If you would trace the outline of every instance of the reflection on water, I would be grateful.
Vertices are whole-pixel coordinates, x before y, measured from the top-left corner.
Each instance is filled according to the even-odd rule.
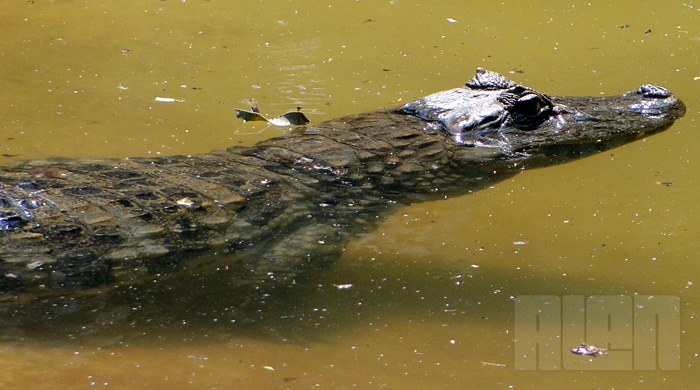
[[[595,95],[621,93],[648,82],[665,85],[688,104],[688,115],[666,133],[577,163],[530,172],[471,196],[409,207],[348,248],[339,264],[310,281],[255,301],[241,302],[231,290],[226,274],[205,274],[182,280],[173,279],[88,298],[6,309],[1,313],[0,384],[1,388],[312,388],[622,388],[686,388],[694,381],[698,346],[696,273],[698,242],[696,147],[697,97],[699,14],[690,4],[587,3],[431,2],[247,2],[234,4],[205,1],[122,2],[107,6],[84,2],[51,1],[6,3],[0,48],[0,149],[3,163],[59,155],[69,157],[192,154],[265,139],[289,130],[236,122],[233,110],[256,98],[263,112],[277,113],[300,106],[313,122],[393,104],[463,84],[477,66],[487,67],[549,94]],[[681,297],[682,358],[680,371],[514,371],[513,297],[529,295],[665,294]],[[186,99],[183,103],[155,102],[157,96]]]
[[[218,288],[214,279],[154,290],[142,291],[140,300],[127,303],[114,296],[100,301],[91,312],[79,311],[71,314],[71,305],[66,305],[51,322],[49,329],[43,321],[27,324],[20,329],[4,328],[5,347],[26,351],[36,349],[40,360],[46,348],[71,354],[95,353],[105,350],[113,351],[123,359],[152,350],[156,362],[163,348],[181,355],[182,364],[189,365],[192,359],[208,364],[227,364],[240,359],[247,362],[230,368],[242,375],[256,367],[251,362],[268,360],[265,366],[274,368],[268,377],[274,379],[278,370],[287,378],[318,381],[317,370],[332,372],[336,365],[344,374],[329,379],[333,384],[351,380],[360,385],[372,382],[370,378],[346,377],[358,368],[364,370],[376,364],[365,361],[364,354],[369,354],[382,366],[391,366],[399,374],[422,372],[429,377],[445,374],[454,357],[447,358],[452,347],[459,355],[475,351],[474,357],[508,365],[511,358],[510,348],[494,348],[500,341],[480,338],[481,326],[497,332],[507,341],[510,318],[505,309],[512,298],[492,295],[489,279],[466,268],[411,265],[392,260],[360,259],[356,263],[347,264],[315,281],[300,286],[272,299],[248,303],[245,318],[228,310],[239,304],[226,297],[226,288]],[[380,371],[374,373],[380,381],[394,382]],[[296,353],[312,360],[300,365]]]

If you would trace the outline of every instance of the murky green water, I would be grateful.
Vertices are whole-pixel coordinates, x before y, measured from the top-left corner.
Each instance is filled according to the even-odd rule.
[[[355,388],[622,389],[695,388],[699,377],[700,237],[697,122],[700,94],[700,4],[691,0],[666,2],[540,2],[531,6],[520,2],[290,1],[124,1],[104,6],[92,1],[38,1],[5,3],[0,33],[0,163],[53,156],[136,156],[201,153],[237,144],[249,145],[288,130],[235,121],[234,109],[255,98],[264,113],[275,115],[300,105],[313,122],[390,105],[463,84],[479,65],[552,95],[618,94],[648,82],[666,86],[687,103],[689,113],[669,131],[610,152],[565,165],[530,171],[473,195],[409,207],[395,215],[377,231],[352,243],[338,265],[282,302],[271,303],[243,324],[228,322],[225,292],[213,288],[193,295],[206,301],[187,300],[130,316],[134,322],[119,322],[120,313],[106,312],[100,325],[66,321],[35,324],[29,329],[5,329],[0,347],[0,388],[251,388]],[[681,297],[681,370],[621,371],[557,370],[517,370],[514,346],[514,296],[537,295],[668,295]],[[157,103],[156,97],[184,98],[184,103]]]

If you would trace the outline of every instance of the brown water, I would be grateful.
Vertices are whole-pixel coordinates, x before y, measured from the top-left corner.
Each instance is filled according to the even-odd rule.
[[[700,5],[691,0],[664,2],[524,2],[288,1],[123,1],[101,6],[98,1],[34,1],[4,3],[0,36],[0,163],[54,156],[144,156],[199,153],[236,144],[249,145],[289,130],[235,121],[234,107],[246,108],[249,99],[256,99],[263,113],[275,115],[300,105],[313,122],[394,104],[463,84],[479,65],[552,95],[618,94],[648,82],[666,86],[687,103],[689,113],[669,131],[597,156],[566,165],[531,171],[473,195],[404,208],[373,233],[354,242],[335,267],[282,302],[272,303],[244,324],[227,321],[225,292],[213,289],[206,302],[173,305],[137,315],[136,322],[100,327],[75,321],[39,324],[36,329],[7,329],[0,347],[0,388],[259,389],[353,388],[620,389],[697,389],[700,360],[700,251],[698,118],[700,75]],[[514,343],[515,296],[538,295],[669,295],[681,298],[681,357],[679,370],[585,370],[589,358],[580,358],[581,370],[517,370]],[[156,97],[186,99],[178,103],[157,102]]]

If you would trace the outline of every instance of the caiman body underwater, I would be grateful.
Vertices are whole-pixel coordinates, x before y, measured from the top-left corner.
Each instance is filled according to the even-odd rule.
[[[550,97],[493,72],[480,69],[464,87],[433,94],[405,105],[348,116],[309,126],[296,127],[290,135],[267,140],[250,147],[234,147],[201,155],[149,158],[34,161],[0,169],[0,303],[25,303],[41,298],[88,294],[150,281],[175,273],[228,271],[225,282],[254,291],[292,284],[329,266],[340,256],[345,245],[360,233],[374,230],[380,222],[402,205],[476,191],[514,175],[522,169],[552,165],[618,146],[665,129],[685,113],[685,105],[665,88],[648,84],[623,95],[607,97]]]

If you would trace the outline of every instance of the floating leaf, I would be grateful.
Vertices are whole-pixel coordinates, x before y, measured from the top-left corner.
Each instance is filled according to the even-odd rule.
[[[308,118],[304,114],[299,111],[291,111],[293,112],[288,112],[276,118],[270,119],[269,122],[275,125],[279,126],[300,125],[304,125],[309,123]]]
[[[248,111],[240,109],[235,109],[236,113],[236,117],[239,118],[243,119],[245,121],[268,121],[264,116],[257,112],[252,111]]]
[[[265,118],[262,114],[259,113],[257,106],[253,106],[251,111],[240,109],[235,109],[237,118],[243,119],[245,121],[265,121],[276,126],[306,125],[310,122],[304,114],[300,112],[301,107],[297,107],[297,111],[291,111],[277,117],[270,119]]]

